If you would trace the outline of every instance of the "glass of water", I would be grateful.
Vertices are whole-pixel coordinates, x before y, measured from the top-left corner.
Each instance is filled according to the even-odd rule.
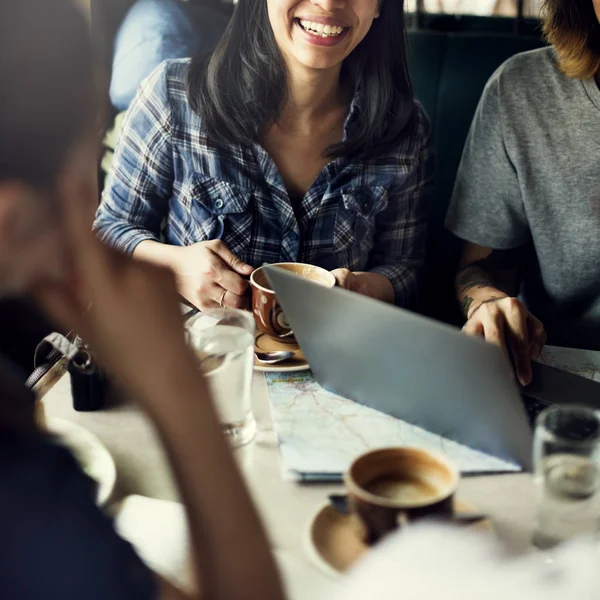
[[[537,419],[534,440],[535,479],[538,496],[537,520],[533,543],[540,548],[550,548],[570,538],[581,535],[597,536],[600,514],[600,411],[582,406],[553,406],[541,412]]]
[[[212,311],[201,313],[187,322],[188,341],[198,356],[200,367],[208,383],[216,410],[221,422],[224,433],[234,447],[249,443],[256,435],[256,424],[251,405],[251,397],[254,361],[255,323],[252,313],[234,309],[223,308]]]

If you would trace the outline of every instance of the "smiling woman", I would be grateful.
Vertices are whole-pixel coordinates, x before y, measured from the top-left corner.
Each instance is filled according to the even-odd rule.
[[[317,22],[301,19],[295,19],[295,21],[304,31],[308,32],[317,37],[325,38],[330,37],[334,38],[339,36],[344,32],[348,32],[349,28],[343,25],[337,25],[323,24],[325,20]]]
[[[181,293],[199,308],[247,306],[248,274],[264,263],[299,261],[332,270],[340,286],[406,307],[415,304],[423,262],[426,227],[425,196],[432,171],[427,120],[414,98],[406,66],[403,5],[395,0],[240,0],[223,38],[211,57],[165,62],[142,87],[130,109],[95,226],[104,239],[126,251],[174,269]]]
[[[375,19],[379,16],[379,0],[363,0],[359,2],[340,3],[332,2],[333,14],[329,15],[322,9],[328,6],[289,2],[285,0],[267,2],[271,23],[276,41],[288,64],[294,59],[308,67],[323,69],[338,66],[352,52],[368,33]],[[336,49],[330,52],[320,52],[321,45]]]

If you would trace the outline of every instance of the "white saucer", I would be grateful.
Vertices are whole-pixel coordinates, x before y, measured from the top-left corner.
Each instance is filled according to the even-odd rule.
[[[363,540],[361,534],[361,526],[355,516],[342,514],[335,510],[328,502],[319,508],[310,520],[305,530],[304,543],[306,551],[312,563],[324,574],[334,579],[338,579],[352,567],[370,549]],[[492,523],[486,519],[465,527],[472,528],[489,533],[493,533]],[[455,500],[455,511],[459,513],[463,512],[478,512],[473,506],[460,500]]]
[[[294,357],[289,360],[272,365],[266,365],[261,363],[255,358],[254,370],[261,372],[297,372],[309,370],[310,367],[301,350],[297,344],[286,344],[278,341],[270,337],[263,333],[258,332],[255,337],[255,349],[263,352],[276,351],[291,351],[295,353]]]
[[[116,469],[114,461],[110,453],[95,435],[82,427],[64,419],[48,417],[46,426],[49,433],[54,434],[73,454],[86,474],[98,483],[97,496],[97,504],[102,507],[107,503],[114,489],[116,482]]]

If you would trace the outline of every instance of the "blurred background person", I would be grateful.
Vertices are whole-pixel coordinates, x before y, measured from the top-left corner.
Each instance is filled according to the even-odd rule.
[[[162,269],[132,260],[102,245],[90,231],[97,200],[96,171],[98,146],[93,63],[86,22],[70,0],[1,0],[0,5],[0,185],[0,296],[33,296],[55,322],[78,333],[95,348],[104,367],[150,415],[164,444],[187,511],[194,552],[195,575],[205,599],[282,599],[282,591],[266,537],[223,435],[195,358],[184,339],[180,310],[172,274]],[[32,400],[7,360],[0,357],[0,471],[2,548],[0,552],[0,598],[81,600],[184,599],[186,595],[150,571],[114,530],[111,521],[95,506],[95,487],[67,451],[35,426]]]

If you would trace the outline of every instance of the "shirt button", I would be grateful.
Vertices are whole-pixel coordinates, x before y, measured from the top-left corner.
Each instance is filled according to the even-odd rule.
[[[221,198],[217,198],[215,202],[215,208],[219,209],[223,208],[224,204],[223,200]]]

